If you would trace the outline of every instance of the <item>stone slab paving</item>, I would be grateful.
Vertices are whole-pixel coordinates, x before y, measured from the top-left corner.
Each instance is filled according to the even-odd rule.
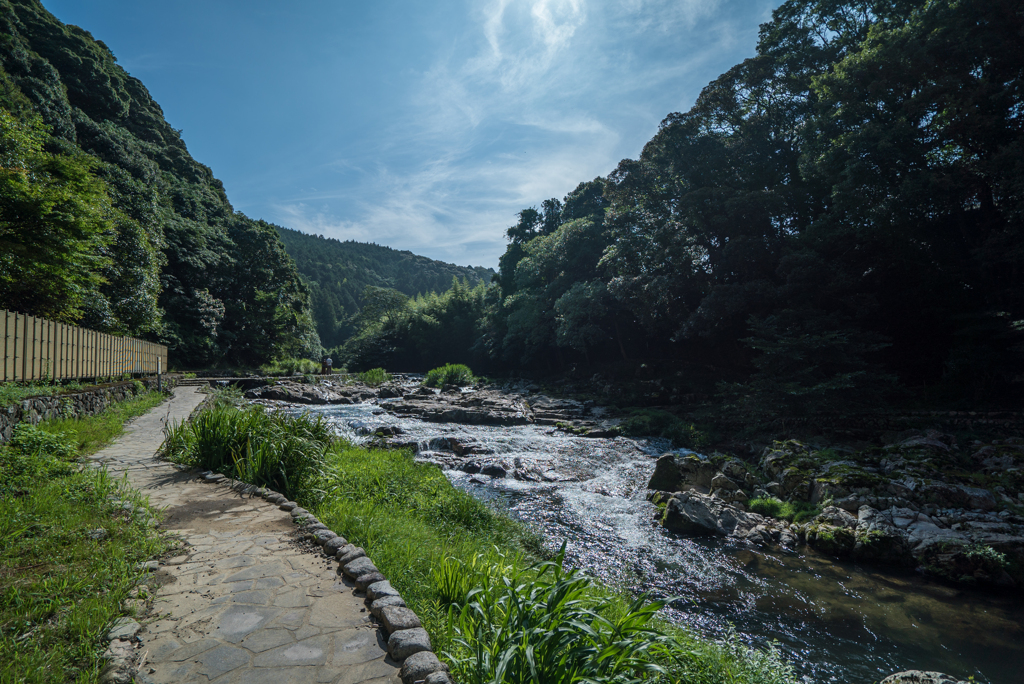
[[[289,514],[270,503],[235,492],[225,484],[206,483],[155,457],[167,423],[184,421],[205,397],[193,387],[178,387],[171,401],[136,419],[117,442],[93,456],[115,476],[126,472],[132,485],[148,496],[151,504],[165,511],[161,527],[179,536],[186,545],[181,555],[166,560],[154,574],[155,598],[152,611],[138,635],[143,655],[139,679],[156,684],[182,683],[253,684],[400,684],[398,665],[387,656],[387,646],[360,597],[353,595],[352,584],[338,577],[330,560],[296,543],[299,536]]]

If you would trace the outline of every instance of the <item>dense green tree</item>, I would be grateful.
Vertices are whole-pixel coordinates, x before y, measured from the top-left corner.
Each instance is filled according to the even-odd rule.
[[[95,162],[85,154],[53,154],[43,150],[48,136],[45,126],[35,117],[24,123],[0,107],[0,301],[4,306],[68,323],[78,323],[89,304],[102,297],[99,293],[104,271],[112,267],[109,250],[118,217],[111,207],[105,184],[94,175]]]
[[[379,245],[337,240],[277,227],[280,237],[289,255],[295,260],[298,271],[310,288],[313,315],[317,330],[325,346],[335,348],[355,333],[354,317],[360,312],[360,300],[368,286],[395,290],[407,296],[443,291],[449,288],[453,278],[466,279],[472,284],[489,282],[495,272],[481,267],[461,267]]]
[[[72,320],[102,331],[143,336],[169,343],[172,363],[180,367],[225,363],[259,363],[292,353],[319,354],[320,347],[309,310],[309,296],[272,227],[235,214],[220,183],[209,169],[191,158],[178,130],[172,129],[142,83],[122,70],[108,47],[80,28],[60,23],[36,0],[0,0],[0,106],[23,125],[33,126],[35,176],[21,176],[8,164],[4,175],[10,208],[20,202],[18,213],[5,217],[6,248],[0,258],[16,262],[17,272],[7,268],[1,278],[24,289],[27,274],[33,277],[34,300],[10,285],[0,304],[61,320]],[[27,203],[36,202],[37,228],[29,229]],[[15,129],[5,123],[3,136]]]
[[[670,114],[636,160],[626,159],[607,177],[582,186],[558,207],[557,228],[545,227],[542,213],[532,208],[521,212],[499,269],[500,298],[489,306],[483,330],[491,355],[524,369],[549,367],[561,347],[611,362],[612,347],[639,365],[655,361],[685,384],[692,369],[706,391],[717,382],[729,395],[755,397],[782,410],[826,410],[872,395],[879,402],[894,374],[910,385],[941,385],[982,398],[1007,389],[1022,369],[1024,226],[1022,220],[1024,51],[1024,8],[1010,0],[788,0],[761,29],[757,53],[708,85],[688,112]],[[576,223],[584,205],[591,229]],[[567,239],[581,229],[588,237],[581,243]]]

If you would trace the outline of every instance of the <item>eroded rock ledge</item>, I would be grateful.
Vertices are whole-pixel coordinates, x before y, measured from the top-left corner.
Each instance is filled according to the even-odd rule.
[[[952,436],[933,432],[905,435],[892,445],[860,452],[816,449],[792,440],[766,447],[756,465],[717,454],[706,460],[692,454],[669,453],[660,457],[651,480],[649,499],[659,506],[658,521],[667,529],[685,534],[716,534],[755,543],[791,547],[802,541],[824,553],[884,565],[912,567],[926,574],[955,582],[1023,589],[1024,578],[1024,440],[1013,439],[976,444],[960,450]],[[806,517],[789,522],[748,510],[752,507],[767,513],[766,500],[801,509]]]

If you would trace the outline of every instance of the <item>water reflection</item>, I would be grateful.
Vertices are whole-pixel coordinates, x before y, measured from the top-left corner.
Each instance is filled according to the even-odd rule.
[[[505,428],[434,424],[379,415],[380,407],[365,405],[315,407],[342,433],[359,440],[347,423],[354,420],[376,420],[401,427],[409,439],[421,442],[421,458],[441,457],[430,449],[437,437],[473,438],[495,452],[480,459],[516,460],[559,475],[559,482],[525,482],[446,471],[453,484],[540,529],[554,548],[566,539],[569,562],[608,582],[661,597],[681,597],[668,612],[670,618],[710,635],[723,635],[732,627],[752,646],[776,641],[806,679],[816,682],[869,684],[904,669],[936,670],[990,684],[1015,684],[1024,678],[1024,602],[1018,598],[945,586],[909,573],[863,567],[808,552],[771,552],[720,539],[685,539],[666,533],[652,522],[654,507],[644,500],[645,487],[663,442],[626,439],[585,439],[534,426]]]

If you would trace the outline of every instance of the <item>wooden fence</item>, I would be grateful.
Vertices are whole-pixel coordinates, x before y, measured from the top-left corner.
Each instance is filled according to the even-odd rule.
[[[19,381],[119,377],[125,374],[153,374],[167,371],[167,346],[132,338],[120,337],[0,309],[0,338],[3,344],[3,364],[0,370],[0,382]]]

